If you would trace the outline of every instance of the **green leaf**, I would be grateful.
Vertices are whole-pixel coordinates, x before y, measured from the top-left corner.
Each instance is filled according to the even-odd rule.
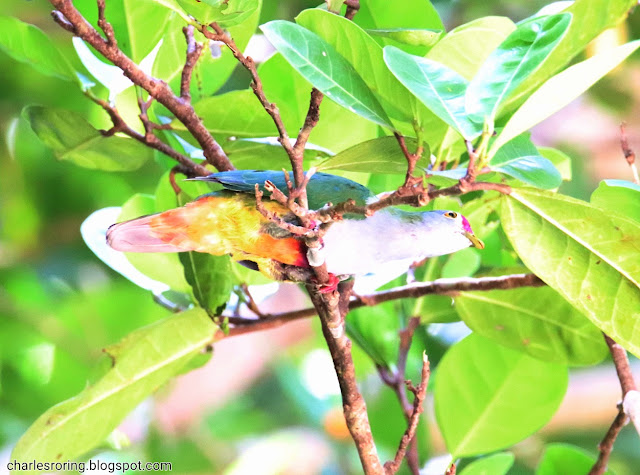
[[[377,36],[391,39],[404,44],[412,46],[423,46],[428,47],[432,46],[438,42],[443,33],[443,30],[423,29],[399,28],[391,28],[387,29],[367,29],[366,32],[373,36]]]
[[[40,460],[44,461],[67,460],[77,458],[97,446],[115,429],[125,416],[154,391],[168,380],[210,343],[216,328],[205,312],[199,309],[193,309],[173,316],[154,324],[131,333],[119,343],[105,350],[112,360],[112,367],[104,376],[73,398],[53,407],[39,417],[18,442],[10,458],[20,461]],[[90,425],[91,431],[85,430]]]
[[[181,263],[176,253],[125,253],[126,257],[133,266],[144,274],[153,279],[164,283],[174,290],[188,293],[189,287],[184,277]],[[156,205],[154,196],[143,194],[135,194],[124,203],[118,222],[120,222],[146,215],[152,214],[156,212]]]
[[[322,38],[335,48],[337,52],[349,62],[358,73],[372,92],[376,95],[385,111],[393,118],[408,122],[413,121],[414,98],[400,82],[393,76],[384,63],[382,48],[363,30],[353,22],[341,16],[319,9],[310,9],[302,12],[296,18],[296,22]]]
[[[553,193],[526,189],[520,189],[502,197],[500,216],[506,234],[525,265],[585,315],[604,332],[634,354],[640,355],[640,335],[634,330],[640,318],[640,261],[637,257],[640,244],[640,225],[636,221],[603,211],[584,202]]]
[[[592,323],[552,289],[548,288],[522,288],[509,290],[496,290],[485,292],[463,292],[455,298],[456,309],[463,320],[473,331],[510,348],[524,352],[536,358],[561,364],[581,366],[597,364],[607,355],[607,348],[601,333]]]
[[[199,305],[206,310],[209,315],[219,315],[223,309],[230,296],[232,288],[231,271],[231,264],[229,256],[218,256],[197,252],[179,253],[180,261],[184,267],[184,274],[187,281],[191,286],[195,298]]]
[[[173,13],[154,0],[110,0],[106,6],[105,14],[112,26],[120,49],[138,64],[154,48],[161,39]],[[152,24],[154,28],[147,28]]]
[[[464,468],[460,473],[460,475],[505,475],[513,465],[515,458],[512,452],[501,452],[476,460]]]
[[[185,22],[190,23],[192,20],[182,7],[178,4],[177,0],[150,0],[169,9],[173,11],[179,15]]]
[[[265,24],[260,27],[267,38],[273,45],[297,71],[315,87],[336,103],[357,114],[380,125],[393,129],[393,125],[382,107],[364,81],[349,62],[343,57],[329,44],[313,33],[300,26],[290,22],[277,20]]]
[[[596,461],[596,457],[578,447],[567,444],[559,443],[554,443],[546,446],[545,450],[535,472],[535,475],[582,475],[590,471]],[[607,470],[604,475],[612,475],[611,471]]]
[[[278,170],[291,167],[289,157],[282,146],[275,137],[264,137],[260,138],[220,141],[220,144],[225,151],[236,168],[241,169],[255,169]],[[304,155],[304,168],[307,169],[313,166],[317,166],[317,160],[324,159],[331,155],[328,150],[308,142],[305,148]]]
[[[485,453],[503,448],[518,442],[533,433],[545,424],[555,412],[563,398],[568,384],[568,373],[566,367],[537,360],[523,353],[500,346],[481,336],[472,334],[449,349],[438,366],[435,393],[435,413],[448,450],[454,458]]]
[[[477,19],[453,29],[440,39],[428,53],[427,57],[450,68],[468,80],[472,79],[491,52],[496,49],[516,27],[510,19],[505,17],[492,16]]]
[[[32,25],[11,17],[0,16],[0,49],[16,60],[30,65],[40,73],[68,80],[75,80],[75,75],[71,67],[65,58],[46,34],[36,27]]]
[[[401,321],[392,302],[388,302],[374,307],[365,307],[349,312],[346,318],[346,329],[350,338],[365,351],[375,364],[388,368],[396,364],[398,351],[398,332],[401,328]]]
[[[281,54],[277,53],[259,67],[258,72],[262,79],[265,92],[270,101],[276,103],[281,113],[284,123],[288,130],[297,130],[304,121],[309,105],[309,96],[312,86],[285,60]],[[323,117],[331,117],[333,120],[321,120],[313,130],[310,137],[311,142],[336,153],[361,142],[377,137],[379,129],[376,124],[342,107],[331,101],[324,101],[321,108]],[[349,124],[349,134],[344,134],[344,124]]]
[[[408,54],[397,48],[388,45],[384,50],[384,60],[391,71],[421,102],[441,119],[467,139],[477,138],[481,131],[481,127],[468,120],[464,106],[464,98],[467,87],[467,81],[457,73],[441,64],[426,58],[422,58]]]
[[[474,248],[466,248],[454,253],[447,257],[447,259],[442,269],[441,274],[441,278],[451,278],[468,277],[474,275],[478,270],[480,268],[481,262],[480,252]]]
[[[487,117],[493,121],[498,115],[500,107],[524,80],[538,68],[557,45],[564,35],[571,21],[571,16],[567,14],[560,14],[533,19],[519,24],[515,30],[492,52],[469,84],[466,96],[466,110],[473,121],[483,123]]]
[[[567,32],[556,48],[550,53],[541,66],[528,77],[524,81],[507,102],[504,107],[505,110],[512,110],[530,96],[533,91],[567,64],[595,38],[606,29],[613,27],[626,18],[628,14],[637,4],[637,0],[576,0],[563,11],[572,15],[572,19]]]
[[[640,39],[602,53],[570,67],[550,79],[531,95],[509,120],[493,145],[492,150],[496,149],[514,137],[528,130],[545,119],[557,112],[583,93],[599,80],[622,62],[640,46]]]
[[[190,15],[197,19],[200,23],[207,24],[216,22],[223,28],[237,25],[243,22],[249,17],[258,9],[260,4],[259,0],[177,0],[178,4]]]
[[[571,157],[559,150],[547,147],[537,147],[538,152],[545,158],[549,160],[560,173],[563,181],[571,181],[572,177],[572,164]]]
[[[634,220],[640,222],[640,185],[635,184],[627,181],[610,179],[601,181],[598,187],[592,194],[590,200],[591,204],[604,209],[616,212]]]
[[[399,28],[420,30],[424,29],[444,31],[444,27],[437,11],[429,0],[404,0],[400,2],[390,2],[386,0],[361,0],[360,9],[355,18],[355,22],[364,29],[390,29]],[[398,43],[391,39],[378,37],[377,39],[381,45],[394,44],[409,53],[423,56],[428,50],[428,46],[409,45],[405,43]]]
[[[194,107],[196,113],[202,120],[207,128],[211,133],[246,137],[256,137],[277,135],[277,130],[272,119],[267,113],[251,90],[247,89],[232,91],[219,95],[205,98],[197,102]],[[186,130],[185,125],[175,118],[171,126],[177,130]]]
[[[517,179],[527,184],[544,189],[551,189],[556,188],[562,183],[562,177],[551,161],[541,156],[535,146],[531,141],[528,134],[522,134],[502,146],[490,160],[490,166],[491,170],[502,173]]]
[[[141,167],[153,154],[152,150],[131,138],[114,135],[106,136],[89,124],[81,115],[68,110],[48,108],[37,106],[29,106],[23,110],[23,115],[30,123],[31,127],[42,142],[53,150],[56,157],[61,160],[67,160],[81,167],[109,171],[132,171]]]
[[[317,166],[319,171],[339,170],[369,172],[374,171],[381,174],[406,174],[407,168],[407,160],[400,148],[395,137],[387,136],[363,142],[340,153],[328,159]],[[429,165],[429,150],[427,145],[417,166],[425,168]],[[413,139],[406,138],[406,143],[409,150],[414,150],[417,142]]]

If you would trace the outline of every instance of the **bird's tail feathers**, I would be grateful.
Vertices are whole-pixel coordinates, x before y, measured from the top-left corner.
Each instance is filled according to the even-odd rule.
[[[109,246],[116,250],[124,252],[181,252],[188,251],[193,249],[188,242],[172,243],[160,238],[160,234],[156,231],[157,225],[154,225],[152,231],[152,220],[156,219],[160,214],[154,214],[115,224],[109,227],[106,234],[106,239]]]

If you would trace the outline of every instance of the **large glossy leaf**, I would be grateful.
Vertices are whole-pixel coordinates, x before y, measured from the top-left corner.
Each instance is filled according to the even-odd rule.
[[[583,93],[599,80],[623,61],[640,46],[640,39],[605,52],[572,66],[550,79],[531,95],[509,120],[491,149],[495,150],[503,144],[547,118],[564,107]]]
[[[74,74],[72,69],[65,58],[54,45],[44,32],[30,24],[22,22],[16,18],[0,16],[0,49],[18,61],[29,64],[41,73],[69,80],[74,80]]]
[[[423,29],[399,28],[390,28],[386,29],[370,29],[366,30],[369,35],[391,39],[403,44],[413,46],[423,46],[427,47],[432,46],[437,43],[443,32],[441,30]]]
[[[154,280],[165,283],[173,290],[184,292],[188,292],[189,286],[186,281],[183,274],[183,269],[176,253],[126,253],[126,257],[133,266],[145,275]],[[135,194],[124,203],[119,217],[118,222],[124,221],[155,213],[157,211],[154,195]]]
[[[39,106],[30,106],[24,109],[23,114],[40,140],[53,150],[56,157],[61,160],[66,160],[84,168],[97,169],[108,171],[129,171],[136,170],[152,157],[153,151],[130,137],[106,136],[89,124],[81,115],[67,110],[47,108]]]
[[[492,51],[502,43],[505,39],[516,27],[510,19],[505,17],[491,16],[478,19],[457,27],[449,32],[428,52],[427,57],[449,67],[468,80],[472,79],[480,67]]]
[[[500,346],[479,335],[472,334],[449,349],[438,366],[434,399],[436,417],[448,450],[453,457],[470,456],[498,450],[518,442],[542,427],[556,411],[565,393],[568,381],[567,367],[537,360],[523,353]]]
[[[547,361],[571,365],[591,365],[600,362],[608,352],[600,330],[551,288],[522,288],[509,290],[497,290],[486,292],[462,292],[455,300],[456,310],[468,326],[476,332],[506,346],[526,353],[534,357]]]
[[[640,222],[640,186],[628,181],[611,179],[601,181],[598,187],[591,195],[590,202],[594,205],[609,210],[628,217],[636,221]]]
[[[629,13],[637,4],[637,0],[576,0],[563,11],[572,15],[572,19],[568,30],[559,44],[549,55],[541,66],[528,77],[524,81],[507,102],[504,108],[512,110],[516,106],[522,103],[533,91],[567,64],[595,38],[605,30],[614,26],[625,19]]]
[[[20,461],[38,460],[43,461],[68,460],[78,457],[97,446],[113,431],[126,415],[154,391],[179,371],[211,341],[216,328],[205,312],[198,308],[174,316],[132,333],[119,343],[105,350],[111,359],[112,367],[106,374],[75,397],[53,407],[37,419],[15,446],[11,458]]]
[[[505,475],[513,465],[515,458],[513,454],[509,452],[502,452],[478,459],[467,466],[460,472],[460,475]]]
[[[368,172],[375,171],[375,173],[390,174],[406,174],[407,168],[407,160],[400,148],[395,137],[387,136],[363,142],[332,157],[319,164],[317,168],[322,171],[338,170]],[[424,151],[422,157],[416,165],[425,168],[429,165],[429,151],[428,146]],[[416,141],[412,139],[405,139],[409,149],[414,150],[416,146]]]
[[[281,113],[284,122],[291,135],[302,126],[309,106],[310,94],[312,87],[279,53],[273,56],[259,67],[258,71],[262,79],[265,92],[270,101],[276,103]],[[325,117],[331,117],[333,120],[321,120],[311,133],[310,141],[315,144],[328,149],[336,153],[361,142],[378,136],[378,125],[342,107],[331,101],[322,101],[321,114]],[[344,133],[344,124],[349,124],[349,134]]]
[[[355,18],[356,23],[365,29],[391,29],[396,28],[427,29],[443,31],[444,27],[437,11],[429,0],[404,0],[400,2],[390,2],[386,0],[361,0],[360,9]],[[390,38],[378,37],[377,39],[381,45],[393,44],[410,53],[422,56],[428,51],[428,45],[411,45],[404,42],[397,42]]]
[[[386,127],[393,128],[389,118],[380,104],[366,84],[350,63],[335,50],[332,46],[315,34],[304,28],[291,22],[276,20],[263,25],[261,29],[272,44],[302,76],[329,98],[338,104],[376,123]]]
[[[422,58],[408,54],[399,49],[388,45],[384,50],[384,60],[391,71],[421,102],[441,119],[461,134],[464,138],[471,139],[479,135],[482,127],[468,120],[465,109],[464,99],[468,81],[454,71],[441,64],[426,58]]]
[[[640,244],[640,224],[616,213],[608,213],[584,202],[553,193],[524,189],[519,189],[502,198],[500,216],[505,232],[525,265],[557,291],[576,308],[586,315],[593,323],[632,353],[640,356],[640,336],[636,330],[640,316],[640,260],[637,255]]]
[[[560,14],[533,19],[520,24],[489,56],[469,84],[466,96],[466,111],[473,120],[482,124],[488,117],[491,121],[498,115],[500,107],[524,80],[538,68],[557,45],[565,33],[571,20],[571,16],[567,14]]]
[[[384,62],[382,48],[363,30],[353,22],[345,18],[320,9],[310,9],[304,11],[296,17],[296,22],[321,37],[335,48],[337,52],[349,62],[379,99],[383,107],[390,117],[409,122],[413,121],[414,98],[387,68]]]
[[[167,25],[172,15],[171,11],[154,1],[150,0],[110,0],[106,6],[106,15],[114,30],[119,48],[132,59],[138,63],[153,49],[163,36]],[[148,28],[148,25],[153,25],[153,28]]]
[[[582,475],[589,472],[596,462],[596,457],[578,447],[567,444],[559,443],[554,443],[546,446],[545,450],[535,472],[535,475]],[[604,475],[612,475],[611,470],[605,470]]]
[[[375,364],[385,367],[393,367],[397,361],[398,347],[398,332],[401,328],[401,320],[395,310],[394,304],[389,302],[373,307],[364,307],[350,312],[346,318],[346,327],[349,337],[365,351]]]
[[[555,168],[559,171],[563,181],[571,181],[572,177],[572,164],[571,157],[557,149],[546,147],[536,147],[539,153],[553,164]]]
[[[194,109],[211,133],[224,135],[256,137],[277,135],[277,130],[272,119],[267,113],[251,90],[247,89],[227,92],[223,94],[202,99],[195,104]],[[186,130],[185,125],[175,119],[172,123],[175,130]]]

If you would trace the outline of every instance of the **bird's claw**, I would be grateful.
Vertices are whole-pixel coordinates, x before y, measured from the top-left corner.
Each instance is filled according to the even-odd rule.
[[[335,274],[329,273],[329,280],[324,284],[320,284],[318,291],[321,293],[326,294],[337,290],[338,285],[340,282],[340,280]]]

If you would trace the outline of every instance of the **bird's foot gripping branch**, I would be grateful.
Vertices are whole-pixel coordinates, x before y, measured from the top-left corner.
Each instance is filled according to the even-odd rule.
[[[433,385],[436,421],[452,459],[447,472],[455,471],[457,460],[479,456],[496,473],[505,473],[514,461],[510,453],[484,455],[514,445],[538,430],[556,412],[566,390],[568,367],[597,365],[611,349],[628,402],[636,395],[622,351],[640,355],[640,341],[633,330],[640,306],[640,273],[635,260],[640,232],[639,216],[621,214],[616,199],[632,203],[640,196],[637,183],[604,181],[588,203],[560,194],[558,188],[571,178],[571,161],[563,152],[533,144],[528,130],[569,103],[632,54],[640,43],[628,43],[568,66],[599,33],[624,21],[635,0],[616,0],[594,9],[592,0],[580,0],[516,23],[490,15],[446,33],[439,15],[429,2],[334,1],[299,13],[294,21],[272,20],[258,27],[277,53],[259,64],[245,50],[261,16],[261,1],[148,1],[111,17],[105,0],[97,0],[96,19],[71,0],[52,0],[54,21],[70,34],[84,70],[79,73],[58,53],[37,57],[0,38],[1,45],[14,57],[52,75],[78,82],[93,107],[111,120],[107,130],[96,129],[79,113],[43,106],[29,106],[22,115],[58,158],[100,172],[140,170],[158,176],[154,195],[132,195],[106,236],[110,247],[127,253],[130,264],[171,292],[158,292],[157,300],[182,311],[105,349],[112,369],[76,397],[46,411],[20,440],[12,456],[18,460],[80,457],[100,444],[130,410],[220,339],[273,328],[294,320],[318,315],[339,383],[346,423],[365,473],[396,473],[404,459],[415,474],[433,451],[419,427],[431,366],[439,370]],[[359,389],[352,354],[352,340],[373,362],[383,382],[395,393],[406,421],[391,444],[379,414],[388,412],[372,396],[368,407]],[[304,283],[314,308],[265,313],[251,291],[258,277],[239,266],[256,270],[273,280]],[[627,402],[603,443],[592,473],[603,473],[616,435],[634,406]],[[455,344],[433,336],[428,325],[463,321],[471,334]],[[25,43],[44,44],[42,33],[19,22],[8,26]],[[91,436],[78,440],[76,433],[89,420],[96,424]],[[624,155],[635,172],[634,156],[624,135]],[[239,302],[234,312],[224,309],[233,293]],[[240,81],[232,73],[237,65],[249,75]],[[381,463],[378,453],[394,453],[392,461]],[[421,382],[414,386],[406,374],[419,375]],[[244,304],[252,314],[245,317],[239,310]],[[151,32],[146,18],[157,19]]]

